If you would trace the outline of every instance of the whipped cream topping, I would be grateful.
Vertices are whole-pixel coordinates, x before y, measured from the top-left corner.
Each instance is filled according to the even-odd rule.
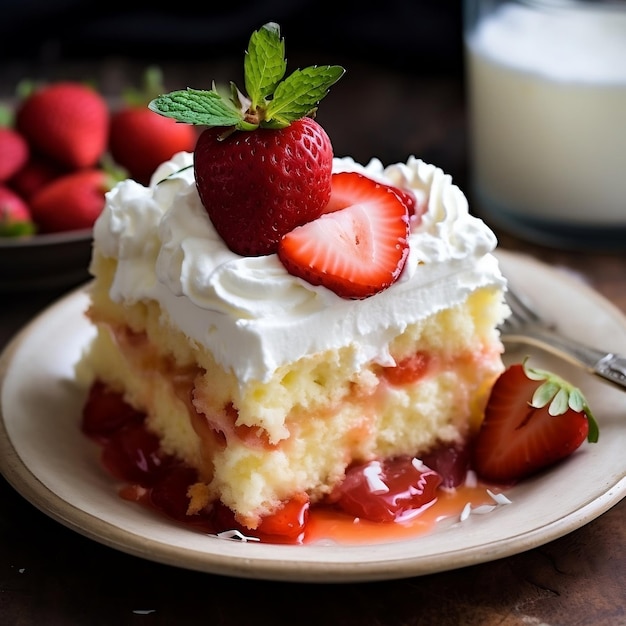
[[[192,154],[180,153],[157,169],[148,188],[130,179],[120,183],[107,194],[106,205],[94,228],[94,253],[117,259],[117,269],[109,295],[115,302],[132,304],[145,299],[158,301],[172,325],[183,331],[191,340],[211,351],[220,366],[232,371],[242,386],[252,381],[267,382],[278,367],[314,353],[350,345],[354,348],[354,370],[373,358],[382,365],[394,365],[387,344],[410,324],[464,300],[473,291],[488,284],[505,285],[495,257],[491,254],[497,243],[493,232],[479,219],[470,215],[465,195],[442,170],[413,157],[406,162],[385,167],[377,158],[364,166],[349,158],[334,158],[333,171],[357,171],[388,184],[412,190],[419,202],[428,206],[420,221],[414,219],[409,240],[410,253],[399,280],[383,292],[362,300],[345,300],[323,286],[315,286],[287,272],[276,254],[246,258],[230,251],[215,230],[201,202],[195,186]]]

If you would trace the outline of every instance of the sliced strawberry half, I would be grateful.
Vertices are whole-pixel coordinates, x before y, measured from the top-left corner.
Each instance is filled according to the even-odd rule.
[[[530,368],[523,364],[513,364],[503,372],[494,385],[487,404],[483,423],[474,443],[472,466],[482,479],[500,483],[512,483],[548,467],[569,456],[587,439],[592,443],[598,440],[598,427],[589,406],[579,390],[552,373]]]
[[[333,174],[330,201],[325,213],[318,218],[292,230],[281,239],[278,248],[278,256],[289,273],[300,277],[314,285],[323,285],[341,297],[352,299],[359,299],[371,296],[387,288],[397,280],[401,273],[408,255],[409,217],[407,207],[392,189],[358,173]],[[351,195],[345,196],[345,189],[351,190]]]
[[[346,172],[332,174],[331,185],[331,196],[328,203],[324,209],[324,213],[332,212],[346,208],[360,201],[367,201],[371,192],[370,185],[363,184],[362,178],[370,179],[363,175],[356,173]],[[377,182],[381,187],[385,187],[393,191],[406,206],[409,216],[415,215],[417,211],[417,201],[413,192],[407,189],[401,189],[397,187]]]

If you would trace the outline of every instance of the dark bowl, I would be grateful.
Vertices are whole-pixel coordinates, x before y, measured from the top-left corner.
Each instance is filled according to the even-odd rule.
[[[0,291],[15,291],[69,288],[89,280],[88,267],[91,259],[92,243],[92,228],[68,232],[37,235],[21,238],[0,237]]]

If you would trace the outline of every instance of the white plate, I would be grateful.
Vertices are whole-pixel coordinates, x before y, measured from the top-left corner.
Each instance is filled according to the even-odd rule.
[[[532,365],[554,368],[583,388],[600,424],[600,442],[585,445],[561,465],[506,492],[513,504],[502,506],[488,515],[474,516],[421,537],[394,543],[350,546],[303,545],[293,546],[235,542],[208,536],[177,526],[137,505],[122,500],[98,461],[99,449],[81,434],[78,421],[85,392],[77,385],[72,368],[93,332],[83,315],[88,297],[79,289],[42,313],[13,340],[0,359],[2,382],[0,433],[0,469],[17,491],[46,514],[78,532],[104,544],[150,560],[201,571],[251,578],[306,582],[363,581],[409,577],[462,567],[512,555],[549,542],[586,524],[616,504],[626,494],[626,394],[567,365],[530,349],[506,355],[508,361],[518,361],[530,352]],[[626,354],[626,319],[617,309],[576,279],[526,257],[499,252],[505,274],[545,306],[546,311],[558,319],[563,330],[593,344]]]

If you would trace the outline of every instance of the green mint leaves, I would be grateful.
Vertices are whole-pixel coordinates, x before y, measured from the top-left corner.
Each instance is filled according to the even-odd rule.
[[[587,440],[593,443],[597,442],[599,437],[599,427],[585,397],[579,389],[555,374],[541,369],[532,368],[526,365],[526,358],[523,365],[526,376],[532,380],[545,381],[535,391],[531,403],[532,407],[539,408],[549,405],[548,410],[549,414],[554,416],[564,414],[570,408],[578,413],[582,412],[586,415],[589,426]]]
[[[189,89],[176,91],[158,97],[150,102],[148,106],[151,110],[164,116],[173,118],[177,121],[192,124],[212,126],[238,126],[243,120],[243,114],[233,103],[223,97],[214,87],[212,91]]]
[[[214,127],[228,127],[238,130],[253,130],[257,128],[284,128],[294,121],[307,116],[313,117],[322,98],[326,96],[330,87],[342,77],[345,71],[341,66],[313,66],[297,70],[285,79],[286,66],[284,40],[280,36],[279,26],[274,23],[268,23],[252,34],[244,60],[244,72],[247,97],[232,83],[228,94],[218,90],[215,84],[211,90],[186,89],[159,96],[149,103],[150,110],[184,123]]]
[[[290,122],[303,117],[313,115],[317,109],[319,102],[328,92],[329,87],[337,81],[344,73],[343,67],[335,66],[328,66],[322,67],[314,66],[293,72],[288,78],[277,86],[274,97],[269,103],[266,110],[266,119],[282,126],[287,126]]]
[[[267,98],[271,97],[279,83],[285,75],[286,67],[284,40],[280,38],[280,31],[278,25],[274,23],[268,23],[261,29],[253,33],[250,39],[249,46],[244,59],[245,81],[245,87],[251,101],[251,108],[255,109],[264,104]]]

